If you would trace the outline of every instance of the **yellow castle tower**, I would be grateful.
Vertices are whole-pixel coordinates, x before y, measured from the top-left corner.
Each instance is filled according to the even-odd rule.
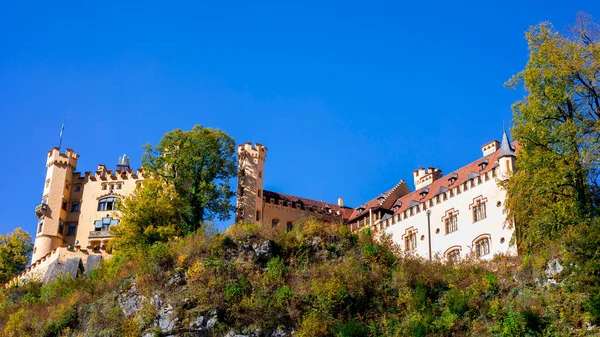
[[[267,148],[259,143],[254,144],[248,143],[238,145],[238,183],[236,203],[236,221],[247,220],[247,221],[260,222],[263,216],[263,179],[264,165],[266,158]]]
[[[42,200],[35,210],[38,220],[32,262],[36,261],[47,254],[54,248],[59,246],[65,242],[63,236],[68,210],[67,210],[70,191],[74,173],[76,169],[79,156],[71,149],[66,149],[65,153],[60,153],[60,148],[56,147],[48,152],[46,164],[47,170],[42,196]]]

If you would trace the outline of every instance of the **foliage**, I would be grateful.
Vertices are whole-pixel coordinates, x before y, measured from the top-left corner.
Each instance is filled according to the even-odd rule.
[[[155,331],[156,307],[147,300],[135,317],[125,317],[117,301],[118,294],[135,285],[139,294],[149,299],[157,295],[174,307],[173,313],[182,321],[199,314],[214,313],[218,319],[214,334],[223,335],[232,330],[247,333],[257,329],[267,333],[279,328],[296,331],[298,336],[528,336],[585,335],[599,333],[586,325],[594,320],[586,311],[590,302],[575,284],[554,285],[539,283],[545,273],[532,258],[498,257],[492,261],[466,260],[459,264],[447,264],[437,260],[429,261],[402,255],[388,238],[368,231],[353,235],[344,225],[305,220],[299,222],[291,232],[277,232],[267,228],[251,229],[248,236],[238,227],[239,235],[202,231],[166,243],[158,242],[140,249],[118,254],[85,279],[61,280],[41,286],[38,282],[0,292],[0,329],[4,335],[84,335],[88,336],[141,335]],[[263,264],[254,260],[252,246],[271,241],[274,255]],[[35,320],[24,320],[23,317],[40,317]],[[173,283],[179,276],[184,281]]]
[[[11,233],[3,235],[0,235],[0,284],[3,284],[7,282],[13,277],[25,269],[30,259],[33,247],[32,239],[29,234],[19,227]]]
[[[140,186],[120,204],[121,220],[118,226],[111,227],[111,231],[115,234],[116,238],[110,241],[111,247],[118,250],[150,245],[157,242],[165,242],[169,239],[181,233],[181,228],[179,224],[179,210],[183,205],[179,196],[174,187],[154,179],[146,179]]]
[[[224,220],[229,219],[233,206],[230,199],[234,194],[229,184],[229,180],[237,175],[237,164],[235,156],[235,141],[224,132],[219,130],[196,125],[189,131],[184,131],[177,129],[167,133],[155,148],[149,145],[145,146],[146,152],[143,158],[144,169],[151,175],[173,186],[181,198],[183,205],[180,209],[180,215],[182,222],[184,234],[192,233],[206,221],[215,219]]]
[[[520,147],[517,164],[518,170],[506,184],[508,195],[507,208],[517,222],[517,242],[522,250],[532,251],[565,234],[569,227],[584,222],[597,214],[597,202],[600,195],[598,188],[600,165],[600,34],[589,17],[581,15],[578,24],[573,28],[571,36],[565,36],[556,31],[550,23],[545,22],[531,28],[526,35],[530,51],[529,60],[524,70],[512,78],[507,85],[514,87],[522,85],[527,95],[513,105],[514,118],[513,137],[518,140]]]

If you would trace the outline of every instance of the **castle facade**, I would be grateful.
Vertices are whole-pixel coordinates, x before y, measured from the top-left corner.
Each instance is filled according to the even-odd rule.
[[[341,198],[334,204],[263,190],[264,166],[267,150],[263,145],[246,143],[238,147],[239,172],[236,221],[250,221],[266,226],[285,226],[288,231],[299,218],[312,217],[324,220],[342,222],[356,232],[368,226],[375,233],[387,233],[405,252],[429,259],[436,257],[457,262],[469,254],[484,259],[488,259],[499,253],[516,254],[516,249],[511,240],[514,229],[504,210],[506,191],[498,184],[502,181],[508,179],[515,168],[516,158],[516,144],[511,143],[505,131],[501,141],[492,141],[482,147],[482,157],[447,175],[443,175],[441,170],[432,167],[416,169],[413,173],[415,190],[411,192],[404,180],[400,180],[393,188],[354,208],[346,207]]]
[[[413,173],[415,190],[411,192],[404,180],[374,198],[354,208],[345,206],[342,197],[335,204],[264,190],[264,167],[268,149],[260,144],[245,143],[238,146],[238,183],[236,201],[236,221],[246,221],[291,230],[295,222],[303,218],[316,218],[326,221],[343,223],[356,232],[368,226],[375,233],[389,235],[405,252],[430,259],[436,256],[448,260],[457,261],[470,254],[486,260],[498,253],[517,254],[511,240],[514,229],[504,210],[506,193],[498,183],[507,179],[516,167],[516,145],[510,142],[505,131],[501,142],[493,141],[482,147],[482,157],[451,173],[443,175],[441,170],[432,167],[416,169]],[[90,256],[97,256],[95,264],[102,256],[107,257],[106,246],[112,235],[108,229],[119,224],[117,200],[127,197],[144,178],[143,169],[132,170],[126,157],[120,157],[115,171],[100,164],[95,172],[76,172],[79,155],[69,148],[62,154],[59,148],[54,148],[48,152],[46,162],[47,172],[41,200],[35,209],[38,220],[31,265],[14,280],[33,277],[42,279],[51,264],[67,264],[69,259],[77,259],[75,270],[83,268]]]

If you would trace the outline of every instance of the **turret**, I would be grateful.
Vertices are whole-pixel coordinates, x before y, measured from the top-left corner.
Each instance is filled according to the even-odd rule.
[[[244,144],[239,145],[237,150],[238,156],[238,183],[236,203],[236,221],[247,221],[261,223],[263,215],[263,197],[264,165],[266,158],[267,148],[259,143],[253,144],[248,142]]]
[[[73,178],[73,173],[76,169],[79,156],[71,149],[66,149],[65,153],[60,153],[60,149],[56,147],[49,151],[46,162],[47,172],[42,196],[40,204],[36,206],[35,212],[38,217],[32,262],[36,261],[47,254],[53,249],[64,243],[63,239],[71,186]]]
[[[130,158],[128,157],[125,154],[121,157],[119,157],[117,165],[117,170],[126,171],[130,169]]]
[[[500,173],[500,177],[506,180],[515,169],[516,159],[516,155],[515,150],[510,141],[506,130],[504,130],[502,140],[498,157],[498,161]]]

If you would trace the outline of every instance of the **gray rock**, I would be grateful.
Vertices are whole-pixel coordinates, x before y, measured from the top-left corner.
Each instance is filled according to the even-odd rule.
[[[178,273],[174,275],[167,283],[168,286],[178,285],[182,285],[184,282],[184,278]]]
[[[271,241],[269,240],[265,240],[264,242],[260,243],[256,243],[252,245],[252,247],[256,255],[256,259],[267,260],[273,257],[273,245]]]
[[[212,337],[212,329],[216,323],[216,318],[211,318],[209,321],[208,317],[200,316],[195,319],[191,320],[189,324],[189,329],[193,331],[193,334],[188,334],[189,336],[202,337]],[[210,325],[208,323],[213,320]]]
[[[126,317],[131,317],[135,315],[138,311],[142,309],[143,304],[146,299],[145,297],[138,294],[134,284],[130,289],[126,291],[121,293],[118,297],[118,304],[121,309]]]
[[[165,305],[161,298],[156,293],[152,299],[151,303],[152,303],[156,306],[157,314],[155,321],[155,327],[158,327],[162,333],[168,333],[173,331],[176,329],[179,322],[179,317],[172,317],[174,312],[173,307],[169,304]]]

